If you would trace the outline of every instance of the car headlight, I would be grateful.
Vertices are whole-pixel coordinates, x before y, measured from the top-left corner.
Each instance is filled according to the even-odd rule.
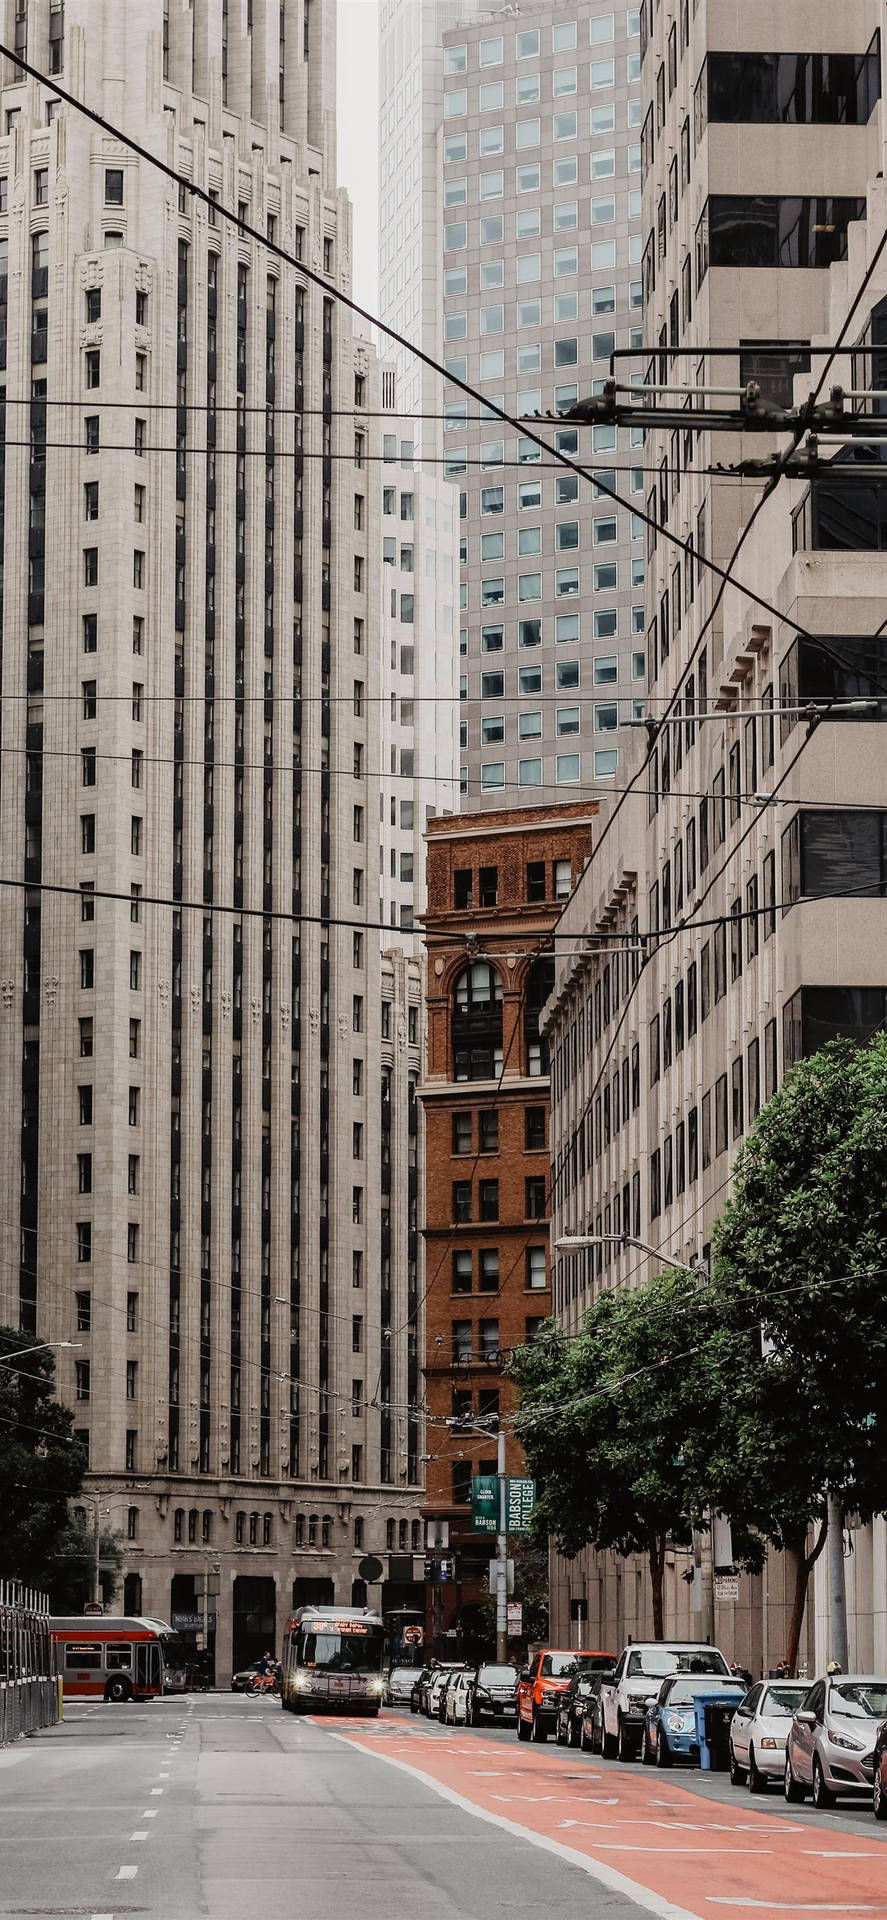
[[[297,1673],[294,1684],[297,1691],[307,1691],[311,1683],[307,1674]]]
[[[848,1751],[859,1752],[865,1752],[864,1743],[845,1735],[830,1732],[828,1736],[831,1744]]]
[[[640,1691],[633,1691],[629,1689],[626,1696],[626,1704],[631,1707],[637,1707],[643,1705],[648,1696],[648,1688]]]
[[[376,1693],[380,1694],[384,1692],[386,1687],[386,1681],[380,1676],[373,1676],[369,1683],[370,1691]]]
[[[670,1731],[681,1732],[689,1730],[693,1723],[688,1717],[682,1714],[675,1713],[665,1714],[665,1721],[666,1725]]]
[[[778,1746],[778,1741],[773,1737],[765,1736],[760,1739],[759,1744],[761,1749],[776,1750]]]

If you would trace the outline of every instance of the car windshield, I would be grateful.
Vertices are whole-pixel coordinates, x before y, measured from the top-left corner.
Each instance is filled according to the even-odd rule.
[[[661,1678],[673,1672],[683,1672],[732,1678],[723,1657],[716,1650],[700,1649],[643,1648],[632,1651],[628,1656],[627,1677],[639,1675]]]
[[[567,1678],[576,1671],[577,1659],[574,1654],[562,1653],[548,1653],[543,1656],[540,1672],[542,1677],[548,1677]]]
[[[887,1681],[848,1681],[832,1685],[830,1703],[832,1712],[848,1718],[868,1718],[879,1719],[887,1716]]]
[[[614,1660],[608,1653],[580,1653],[577,1657],[578,1669],[584,1673],[592,1673],[613,1670]]]
[[[690,1676],[678,1678],[667,1690],[663,1689],[664,1698],[669,1706],[674,1706],[691,1704],[696,1696],[716,1690],[718,1686],[729,1684],[719,1675],[706,1676]]]
[[[404,1684],[408,1683],[412,1685],[416,1677],[414,1669],[401,1667],[392,1669],[389,1677],[389,1681]]]
[[[514,1684],[516,1677],[515,1670],[509,1666],[492,1665],[481,1667],[478,1672],[478,1682],[482,1685]]]
[[[759,1712],[763,1715],[774,1717],[791,1717],[796,1712],[806,1690],[803,1684],[798,1685],[779,1685],[768,1688],[760,1703]]]

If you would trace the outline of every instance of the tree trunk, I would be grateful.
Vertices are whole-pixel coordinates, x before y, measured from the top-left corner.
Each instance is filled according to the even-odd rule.
[[[648,1546],[648,1558],[651,1586],[653,1615],[654,1639],[660,1642],[664,1636],[663,1601],[663,1586],[666,1538],[664,1534],[650,1535]]]
[[[793,1674],[796,1668],[810,1575],[815,1564],[825,1545],[828,1531],[826,1518],[822,1522],[814,1545],[809,1555],[806,1550],[806,1531],[800,1532],[786,1549],[787,1558],[794,1565],[795,1579],[793,1603],[785,1659],[789,1672]]]

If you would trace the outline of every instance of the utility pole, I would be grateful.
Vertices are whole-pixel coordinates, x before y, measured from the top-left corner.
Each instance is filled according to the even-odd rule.
[[[829,1597],[829,1660],[846,1673],[849,1663],[843,1536],[843,1510],[840,1497],[829,1488],[827,1495],[827,1517],[828,1531],[827,1542]]]
[[[101,1602],[100,1579],[100,1522],[99,1503],[97,1497],[94,1501],[93,1563],[91,1600],[93,1604]]]
[[[500,1420],[497,1444],[497,1473],[498,1519],[496,1568],[496,1656],[498,1664],[505,1665],[507,1658],[507,1531],[505,1432]]]

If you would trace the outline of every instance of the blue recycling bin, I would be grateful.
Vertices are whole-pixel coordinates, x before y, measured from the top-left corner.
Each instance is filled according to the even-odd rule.
[[[733,1688],[723,1687],[714,1692],[696,1694],[694,1704],[695,1722],[701,1770],[726,1771],[729,1767],[729,1730],[733,1715],[745,1696],[745,1690],[740,1687]]]

